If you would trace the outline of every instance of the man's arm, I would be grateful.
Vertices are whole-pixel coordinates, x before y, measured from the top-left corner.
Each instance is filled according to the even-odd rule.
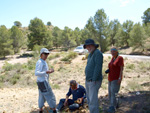
[[[66,98],[64,104],[64,106],[66,106],[70,95],[73,94],[71,92],[71,88],[69,88],[69,90],[67,94],[66,93]]]
[[[46,75],[46,71],[42,71],[43,64],[41,64],[43,63],[38,61],[36,64],[35,75],[36,76],[45,76]]]

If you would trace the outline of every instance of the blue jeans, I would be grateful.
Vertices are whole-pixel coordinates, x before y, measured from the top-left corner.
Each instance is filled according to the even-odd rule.
[[[75,110],[79,108],[81,106],[79,104],[75,103],[74,102],[72,99],[68,99],[68,103],[70,111],[71,110]],[[57,107],[58,110],[61,110],[64,106],[65,99],[61,99]]]
[[[86,81],[86,95],[89,108],[90,112],[91,113],[99,113],[99,108],[98,93],[99,89],[101,86],[102,81],[94,81],[90,82]]]
[[[117,103],[116,102],[116,97],[118,93],[120,88],[120,84],[118,84],[118,80],[114,80],[110,82],[109,80],[108,88],[109,96],[110,106],[116,107]]]

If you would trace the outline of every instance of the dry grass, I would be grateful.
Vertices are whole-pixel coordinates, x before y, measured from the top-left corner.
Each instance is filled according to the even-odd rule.
[[[64,97],[68,90],[69,86],[69,81],[73,79],[74,79],[79,83],[84,86],[85,86],[85,74],[84,72],[87,61],[86,60],[82,60],[82,58],[87,56],[81,55],[72,58],[75,58],[71,60],[71,63],[66,63],[60,60],[62,58],[68,55],[64,52],[58,55],[55,54],[53,59],[49,60],[49,58],[47,61],[49,65],[49,67],[53,67],[55,71],[53,74],[50,74],[50,81],[52,88],[53,89],[58,103],[59,99],[63,97]],[[30,101],[28,104],[35,103],[36,107],[37,107],[37,95],[38,95],[36,83],[36,78],[34,75],[34,71],[36,59],[32,61],[30,61],[26,64],[17,64],[17,66],[9,64],[6,64],[9,66],[5,66],[1,72],[0,79],[0,87],[4,88],[4,89],[9,86],[10,88],[12,87],[16,88],[20,87],[24,87],[29,88],[31,92],[28,94],[26,92],[24,95],[27,100],[25,101]],[[149,73],[150,65],[150,61],[133,60],[125,58],[124,59],[125,63],[124,72],[124,78],[122,82],[121,87],[120,93],[125,93],[135,91],[150,91],[150,86],[149,82],[150,78],[150,71]],[[99,96],[103,96],[107,95],[108,91],[108,83],[107,76],[104,72],[108,67],[108,63],[110,62],[111,58],[112,57],[104,57],[103,72],[103,81],[102,86],[99,93]],[[7,103],[12,100],[5,98],[5,95],[1,96],[5,99],[0,99],[0,101],[2,101],[5,106],[2,108],[6,108],[8,109],[13,107],[7,106]],[[9,85],[7,80],[10,80],[11,76],[12,78],[14,76],[18,76],[14,78],[20,80],[18,81],[12,86],[11,84]],[[23,110],[30,110],[33,108],[28,106],[24,109],[24,105],[22,102],[22,105],[20,105],[22,109],[19,110],[19,112],[26,112]],[[30,100],[28,99],[29,94],[31,94],[30,95],[32,99]],[[31,86],[34,89],[30,89]],[[5,109],[1,109],[0,112],[3,110]],[[6,95],[7,97],[7,91],[6,93],[5,91]],[[8,92],[11,93],[11,90]],[[19,104],[19,100],[17,101]],[[60,57],[55,57],[58,56]],[[21,97],[20,100],[21,102]],[[18,105],[17,103],[15,104]]]

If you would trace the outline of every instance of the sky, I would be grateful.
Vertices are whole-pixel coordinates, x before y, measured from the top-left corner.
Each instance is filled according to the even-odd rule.
[[[11,28],[14,24],[15,21],[19,21],[22,23],[22,27],[26,27],[30,24],[30,20],[35,18],[36,17],[37,17],[43,21],[45,25],[46,25],[49,20],[51,22],[53,26],[57,26],[62,29],[66,26],[74,30],[77,26],[81,29],[82,29],[86,26],[87,20],[91,17],[93,17],[98,9],[104,9],[105,12],[109,19],[109,21],[116,19],[117,19],[122,23],[126,21],[127,20],[131,20],[135,23],[139,22],[142,23],[141,15],[142,17],[144,12],[148,8],[150,8],[150,0],[0,0],[0,25],[4,25],[8,28]]]

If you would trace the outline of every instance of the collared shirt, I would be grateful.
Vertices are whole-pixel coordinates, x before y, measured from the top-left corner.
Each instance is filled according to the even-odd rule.
[[[122,56],[118,56],[114,61],[114,58],[112,58],[108,66],[109,66],[109,70],[108,79],[109,81],[118,80],[120,75],[121,68],[119,67],[124,66],[124,61]]]
[[[69,89],[68,93],[66,95],[69,97],[72,93],[73,99],[73,101],[75,101],[79,98],[83,98],[81,97],[86,98],[85,94],[86,96],[86,93],[85,88],[81,85],[78,84],[77,89],[73,90],[70,88]]]
[[[49,70],[48,66],[45,60],[41,59],[39,59],[36,64],[35,72],[35,76],[37,76],[37,82],[42,82],[46,80],[47,82],[49,78],[49,74],[46,73],[47,70]]]
[[[86,67],[85,70],[86,80],[89,81],[87,80],[97,81],[102,80],[102,70],[103,60],[103,56],[101,52],[97,49],[96,50],[89,54]]]

